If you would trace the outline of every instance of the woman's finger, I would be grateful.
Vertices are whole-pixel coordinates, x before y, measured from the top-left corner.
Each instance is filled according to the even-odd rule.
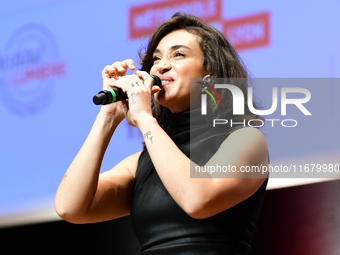
[[[154,80],[147,72],[143,71],[137,71],[136,70],[135,75],[139,77],[139,79],[143,80],[143,82],[145,86],[148,90],[153,92],[154,93],[160,90],[161,88],[159,86],[155,86],[154,84]]]
[[[119,62],[118,61],[112,64],[112,66],[117,73],[121,76],[125,75],[128,69],[135,70],[135,68],[136,68],[133,60],[131,59],[126,59],[126,60]]]
[[[128,68],[132,70],[135,70],[136,68],[133,60],[131,59],[127,59],[123,61],[122,62],[122,67],[126,69]]]
[[[107,67],[106,65],[102,71],[102,77],[105,78],[111,78],[111,74],[115,72],[115,70],[113,66],[111,65],[107,65]]]

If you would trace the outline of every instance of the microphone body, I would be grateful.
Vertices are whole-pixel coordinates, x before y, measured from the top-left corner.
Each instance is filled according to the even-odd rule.
[[[119,88],[113,87],[113,88],[109,90],[105,90],[101,91],[96,95],[93,98],[93,103],[97,105],[104,105],[127,99],[127,96],[125,92],[123,92],[123,90]],[[160,88],[163,86],[159,77],[155,75],[150,75],[154,80],[154,85],[156,85],[160,87]]]

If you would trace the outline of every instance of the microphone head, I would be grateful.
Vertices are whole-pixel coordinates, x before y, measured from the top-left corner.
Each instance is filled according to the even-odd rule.
[[[157,76],[152,74],[150,75],[154,80],[154,85],[156,85],[160,87],[161,88],[162,88],[162,84],[161,79]]]
[[[102,105],[106,103],[107,103],[107,95],[104,93],[99,93],[93,97],[93,103],[96,105]]]

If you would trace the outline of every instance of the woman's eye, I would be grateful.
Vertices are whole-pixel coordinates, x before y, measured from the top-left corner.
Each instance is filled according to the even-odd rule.
[[[154,62],[160,60],[160,57],[158,56],[154,56],[153,59]]]
[[[185,56],[183,53],[177,52],[173,55],[176,57],[181,57]]]

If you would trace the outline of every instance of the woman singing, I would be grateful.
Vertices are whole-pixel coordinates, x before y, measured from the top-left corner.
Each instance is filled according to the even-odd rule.
[[[224,119],[232,118],[232,96],[226,88],[218,90],[223,103],[215,105],[212,100],[208,100],[207,115],[201,115],[201,89],[197,88],[216,78],[247,78],[247,73],[237,54],[222,34],[211,26],[202,22],[196,17],[185,14],[177,14],[159,26],[151,37],[146,50],[141,56],[142,69],[131,75],[125,75],[128,69],[135,70],[134,60],[124,60],[105,67],[102,72],[104,90],[113,87],[121,88],[128,96],[126,100],[102,106],[87,138],[82,147],[69,167],[58,189],[55,200],[56,211],[65,220],[74,223],[88,223],[106,221],[130,214],[133,228],[141,244],[141,255],[194,254],[222,254],[235,255],[245,254],[249,252],[267,182],[267,175],[260,173],[226,173],[216,176],[212,173],[194,171],[208,166],[231,166],[239,171],[242,167],[268,165],[268,154],[266,142],[262,133],[257,128],[241,126],[212,129],[211,121],[205,116],[217,116]],[[107,147],[117,127],[124,118],[133,126],[139,129],[144,139],[144,149],[124,159],[110,170],[100,174],[100,167]],[[162,88],[153,85],[153,80],[149,74],[158,75],[162,81]],[[246,110],[243,119],[259,118]],[[237,85],[242,91],[246,91],[248,85],[242,82]],[[191,78],[198,78],[203,82],[193,84]]]

